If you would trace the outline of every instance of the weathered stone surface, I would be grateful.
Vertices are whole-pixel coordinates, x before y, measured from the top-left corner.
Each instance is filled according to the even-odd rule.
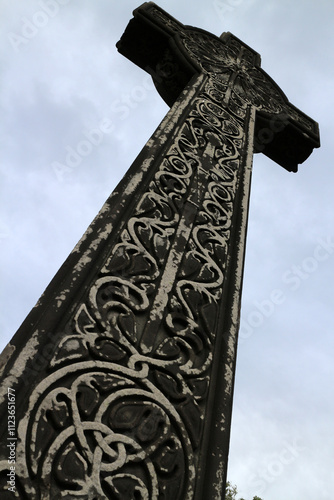
[[[2,498],[11,498],[10,483],[14,468],[16,497],[31,499],[79,498],[206,499],[221,499],[224,490],[227,462],[252,158],[254,150],[261,151],[288,170],[293,172],[319,144],[318,125],[290,104],[283,92],[260,67],[260,55],[228,32],[219,38],[202,30],[182,25],[153,3],[146,3],[136,11],[118,46],[119,51],[151,74],[158,90],[171,109],[103,208],[2,355],[1,418],[9,424],[2,427],[1,446]],[[15,400],[16,420],[8,418],[9,405]],[[9,461],[9,443],[15,455],[13,465]]]

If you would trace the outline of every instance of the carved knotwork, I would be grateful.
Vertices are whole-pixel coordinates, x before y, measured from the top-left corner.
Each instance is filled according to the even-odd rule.
[[[44,498],[54,498],[64,487],[68,495],[119,495],[125,491],[136,491],[140,498],[157,498],[164,492],[165,498],[181,498],[193,488],[199,447],[205,415],[217,318],[219,313],[226,256],[229,250],[231,220],[238,181],[238,170],[244,138],[242,113],[230,114],[216,97],[217,84],[207,80],[195,100],[191,111],[112,247],[108,256],[82,302],[64,327],[69,334],[59,340],[48,369],[49,375],[31,394],[29,413],[21,427],[30,429],[23,439],[25,443],[34,442],[32,449],[23,445],[30,478],[38,478],[45,487]],[[172,259],[176,265],[173,281],[169,287],[165,269],[168,259]],[[208,148],[213,161],[207,162]]]
[[[257,110],[271,114],[282,114],[281,121],[286,125],[290,119],[296,122],[314,135],[318,135],[317,125],[313,120],[289,103],[287,97],[275,82],[260,67],[260,55],[230,33],[225,33],[219,38],[212,34],[201,30],[185,27],[181,24],[154,6],[148,12],[178,37],[190,57],[194,59],[199,67],[205,72],[216,78],[226,87],[224,93],[228,87],[233,88],[233,95],[256,108]]]
[[[294,169],[297,160],[306,158],[316,143],[317,125],[289,103],[281,90],[260,67],[260,56],[230,33],[220,39],[203,31],[184,26],[149,2],[139,9],[121,41],[122,50],[151,73],[160,92],[169,103],[183,95],[134,165],[138,170],[123,181],[124,202],[117,201],[115,210],[106,203],[100,219],[88,232],[93,234],[90,245],[83,239],[84,254],[76,262],[68,288],[60,289],[59,283],[67,282],[68,266],[55,282],[38,320],[33,320],[27,353],[36,359],[23,359],[24,350],[18,357],[13,373],[22,366],[25,391],[21,389],[17,447],[17,490],[22,498],[51,499],[87,498],[91,499],[118,498],[183,500],[203,497],[202,484],[210,485],[212,498],[223,490],[226,467],[244,249],[255,115],[265,121],[274,118],[278,140],[264,150],[287,169]],[[297,136],[299,151],[291,161],[284,148],[289,148]],[[0,468],[5,478],[8,465],[3,459]],[[92,255],[96,255],[91,270],[87,267]],[[287,141],[291,129],[299,132]],[[218,408],[213,416],[213,398]],[[221,375],[220,383],[216,381],[219,368]],[[205,452],[210,440],[210,454]]]

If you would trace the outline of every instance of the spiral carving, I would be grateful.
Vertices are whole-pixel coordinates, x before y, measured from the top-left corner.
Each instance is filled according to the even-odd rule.
[[[26,464],[26,483],[37,498],[112,498],[165,499],[192,498],[206,407],[216,330],[225,276],[226,255],[229,250],[231,221],[238,183],[238,170],[244,139],[245,109],[242,104],[234,112],[228,111],[221,99],[221,82],[215,79],[205,79],[183,124],[172,140],[161,162],[110,247],[110,251],[82,301],[64,327],[65,334],[58,341],[48,368],[48,375],[31,393],[28,412],[18,427],[22,442],[20,452]]]

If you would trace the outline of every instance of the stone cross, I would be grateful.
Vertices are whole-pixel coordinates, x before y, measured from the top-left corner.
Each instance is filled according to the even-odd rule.
[[[14,491],[18,498],[41,499],[67,498],[90,499],[222,499],[225,488],[249,194],[253,151],[262,152],[289,171],[295,171],[319,143],[318,125],[293,106],[278,86],[260,67],[260,55],[230,33],[217,37],[205,31],[183,25],[150,1],[137,9],[118,45],[119,51],[151,74],[158,91],[171,108],[164,119],[1,356],[1,415],[3,420],[1,440],[1,498],[11,498]]]

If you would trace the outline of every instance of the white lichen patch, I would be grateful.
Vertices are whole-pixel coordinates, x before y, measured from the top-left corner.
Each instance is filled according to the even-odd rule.
[[[13,345],[9,343],[2,352],[0,356],[0,375],[2,378],[2,375],[5,369],[8,362],[15,351],[16,347]]]
[[[221,500],[222,496],[223,483],[224,479],[224,469],[225,469],[222,455],[220,452],[219,456],[219,460],[220,460],[219,466],[216,472],[216,481],[213,485],[215,492],[215,496],[213,500]]]
[[[82,256],[74,267],[74,273],[80,273],[92,260],[92,253],[98,248],[102,241],[106,240],[109,236],[111,232],[113,224],[109,223],[105,225],[104,229],[100,231],[97,238],[92,242],[89,248]]]
[[[86,231],[82,237],[76,245],[73,250],[72,253],[78,253],[80,252],[80,248],[82,244],[88,237],[93,231],[92,227],[90,226]]]
[[[124,189],[124,195],[126,196],[134,193],[136,189],[142,180],[143,178],[143,171],[140,171],[133,175],[134,176],[130,179],[132,180],[127,184],[125,191]]]
[[[57,308],[59,308],[66,299],[68,294],[70,290],[68,289],[66,289],[58,295],[55,299],[57,302]]]
[[[82,256],[74,268],[74,272],[76,272],[80,273],[92,260],[92,258],[88,256],[89,250],[87,253]]]
[[[26,345],[22,348],[20,353],[11,369],[10,373],[6,379],[2,380],[2,383],[0,387],[0,404],[2,404],[7,396],[7,387],[15,387],[20,379],[22,379],[22,374],[26,367],[28,361],[34,358],[38,350],[40,343],[40,339],[39,337],[40,333],[37,329],[31,336]]]

